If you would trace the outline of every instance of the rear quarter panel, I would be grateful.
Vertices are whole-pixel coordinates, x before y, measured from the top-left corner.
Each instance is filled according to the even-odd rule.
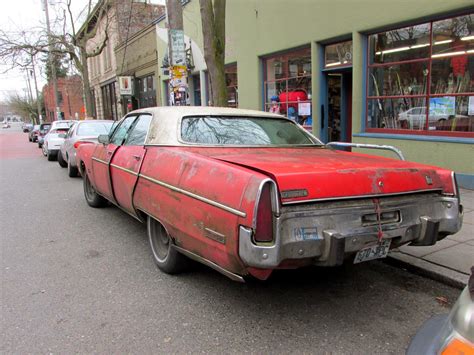
[[[176,244],[217,264],[233,273],[246,274],[245,268],[238,255],[238,235],[239,225],[251,226],[253,216],[255,200],[260,183],[266,176],[241,167],[190,152],[178,147],[148,147],[140,173],[134,196],[134,207],[158,218],[175,240]],[[231,212],[203,201],[188,194],[193,194],[229,207],[235,211]],[[180,191],[149,180],[150,178],[181,190]]]

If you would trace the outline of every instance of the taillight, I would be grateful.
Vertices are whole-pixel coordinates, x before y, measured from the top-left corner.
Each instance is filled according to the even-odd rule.
[[[82,144],[86,143],[90,143],[92,142],[80,141],[76,141],[73,146],[74,146],[75,150],[76,149]]]
[[[265,183],[262,188],[260,196],[258,203],[256,214],[256,223],[254,237],[255,242],[269,242],[273,241],[273,221],[272,202],[272,198],[271,183]]]

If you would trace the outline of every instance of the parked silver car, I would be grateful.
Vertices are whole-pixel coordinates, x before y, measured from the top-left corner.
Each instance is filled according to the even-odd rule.
[[[60,136],[64,137],[64,141],[61,145],[58,155],[58,162],[61,167],[67,167],[69,177],[76,177],[78,174],[78,170],[76,162],[76,148],[81,144],[92,142],[96,142],[98,136],[102,134],[108,134],[113,126],[114,121],[108,120],[87,120],[83,121],[80,121],[69,130],[67,134]]]

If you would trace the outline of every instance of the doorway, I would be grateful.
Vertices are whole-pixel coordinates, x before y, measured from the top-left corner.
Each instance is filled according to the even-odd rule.
[[[343,142],[351,142],[352,130],[352,74],[351,70],[344,70],[346,71],[336,72],[331,71],[326,73],[326,95],[327,99],[326,106],[327,115],[326,132],[324,132],[327,142],[332,142],[336,141]]]

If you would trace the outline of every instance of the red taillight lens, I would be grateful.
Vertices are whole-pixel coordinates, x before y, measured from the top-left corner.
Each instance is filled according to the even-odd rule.
[[[271,183],[267,183],[263,186],[258,204],[256,219],[256,228],[254,238],[256,242],[269,242],[273,241],[273,217],[271,195]]]
[[[75,149],[77,149],[81,144],[90,143],[92,142],[80,141],[76,141],[73,146],[74,146]]]

